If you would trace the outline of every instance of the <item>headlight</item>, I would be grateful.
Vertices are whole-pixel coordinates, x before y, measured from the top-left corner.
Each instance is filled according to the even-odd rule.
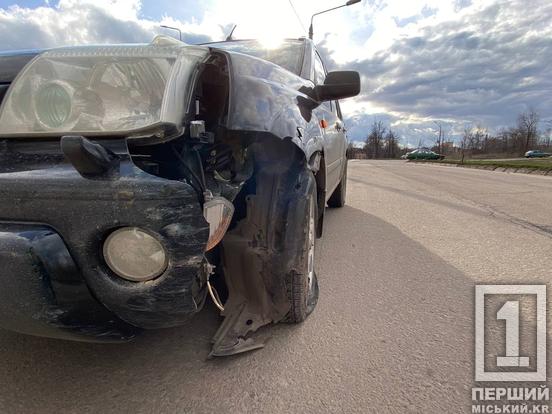
[[[181,42],[157,38],[149,45],[85,47],[56,49],[45,52],[33,59],[19,74],[11,86],[0,109],[0,137],[25,136],[58,136],[66,134],[87,136],[104,135],[143,136],[166,133],[175,134],[182,132],[184,114],[189,104],[192,75],[197,66],[208,53],[208,48],[185,45]]]
[[[35,109],[38,120],[47,128],[57,128],[65,124],[70,116],[72,107],[71,97],[66,89],[60,85],[55,83],[51,83],[43,86],[37,93],[35,104]]]
[[[161,243],[154,237],[145,231],[135,227],[125,227],[117,230],[110,234],[104,244],[103,249],[104,259],[112,271],[122,278],[132,281],[141,282],[153,279],[159,276],[166,270],[168,263],[167,255]]]

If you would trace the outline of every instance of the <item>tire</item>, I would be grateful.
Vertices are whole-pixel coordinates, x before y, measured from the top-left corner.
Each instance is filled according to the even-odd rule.
[[[314,309],[318,301],[319,293],[318,281],[316,276],[315,267],[317,239],[316,235],[317,211],[317,195],[314,177],[312,177],[307,194],[307,199],[305,203],[298,202],[297,207],[302,205],[305,212],[303,221],[297,228],[295,236],[303,247],[297,262],[299,271],[292,271],[288,274],[286,282],[290,310],[284,321],[288,323],[298,323],[303,322]]]
[[[332,208],[340,208],[344,206],[346,202],[347,180],[347,161],[345,161],[345,165],[340,182],[332,194],[328,201],[328,206]]]

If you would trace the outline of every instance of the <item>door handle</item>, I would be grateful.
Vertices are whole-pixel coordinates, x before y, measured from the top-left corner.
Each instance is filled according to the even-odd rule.
[[[335,128],[338,132],[342,130],[343,128],[340,122],[338,120],[335,124]]]

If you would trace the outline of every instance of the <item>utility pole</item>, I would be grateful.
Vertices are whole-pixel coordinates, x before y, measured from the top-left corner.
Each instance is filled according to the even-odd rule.
[[[438,127],[438,142],[437,140],[438,153],[441,154],[442,152],[442,138],[443,140],[442,131],[442,126],[441,122],[434,121],[434,122]]]

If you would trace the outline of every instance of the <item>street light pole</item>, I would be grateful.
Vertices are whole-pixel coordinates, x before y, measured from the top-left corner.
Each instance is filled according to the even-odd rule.
[[[362,0],[348,0],[345,4],[319,12],[316,13],[311,16],[311,20],[309,30],[309,39],[313,40],[313,20],[315,16],[331,11],[344,7],[352,5],[360,2]]]
[[[433,121],[437,126],[439,130],[438,133],[439,133],[438,142],[437,140],[438,150],[440,154],[442,151],[442,147],[441,149],[442,143],[442,138],[443,140],[442,133],[442,126],[441,122]]]
[[[175,30],[179,32],[179,40],[182,41],[182,34],[180,29],[179,28],[163,25],[159,26],[166,29],[168,29]]]

